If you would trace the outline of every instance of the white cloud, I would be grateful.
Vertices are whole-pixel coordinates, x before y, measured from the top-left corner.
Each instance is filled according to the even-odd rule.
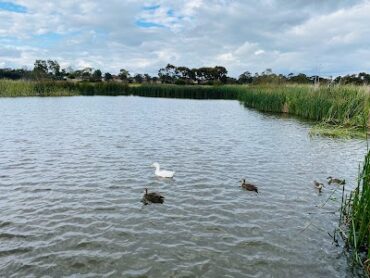
[[[270,68],[281,73],[297,72],[316,73],[318,66],[322,73],[329,75],[360,71],[369,71],[370,52],[367,47],[370,43],[370,1],[329,0],[321,1],[288,1],[278,0],[254,1],[230,0],[181,0],[177,1],[163,0],[154,1],[116,0],[109,1],[87,0],[75,1],[71,0],[57,1],[19,0],[15,2],[28,8],[26,13],[17,13],[0,10],[0,62],[2,66],[32,66],[34,60],[40,58],[58,59],[62,65],[78,67],[92,66],[107,71],[116,72],[121,68],[126,68],[133,72],[147,72],[155,74],[159,68],[169,63],[192,67],[222,65],[227,67],[231,75],[236,76],[246,70],[254,72]],[[155,27],[138,26],[138,19],[147,24]],[[152,9],[143,7],[157,7]]]
[[[261,49],[258,50],[253,53],[256,55],[261,55],[265,53],[265,51]]]

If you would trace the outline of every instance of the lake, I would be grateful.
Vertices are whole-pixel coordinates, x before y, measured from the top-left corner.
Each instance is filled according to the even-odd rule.
[[[313,180],[323,181],[330,175],[346,179],[348,188],[354,188],[359,166],[366,152],[366,141],[309,137],[310,124],[293,118],[264,114],[246,108],[237,101],[173,99],[135,97],[58,97],[54,98],[0,98],[0,273],[2,277],[60,277],[227,277],[337,277],[354,276],[341,246],[336,247],[329,235],[338,223],[341,188],[328,184],[319,195],[313,186]],[[140,201],[145,188],[162,193],[165,197],[164,204],[143,205]],[[177,171],[173,181],[154,177],[153,162],[159,162],[164,169]],[[242,190],[238,185],[242,177],[258,186],[259,194]]]

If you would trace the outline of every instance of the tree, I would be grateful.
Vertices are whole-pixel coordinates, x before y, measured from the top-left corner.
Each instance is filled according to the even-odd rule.
[[[189,73],[191,80],[192,80],[195,82],[199,81],[197,79],[197,70],[196,68],[192,68]]]
[[[334,79],[334,83],[340,84],[341,82],[342,84],[342,76],[339,76]]]
[[[195,76],[192,71],[192,70],[186,67],[182,66],[178,67],[177,66],[178,77],[185,83],[190,83],[190,81],[194,81],[195,80]]]
[[[168,64],[167,65],[165,68],[161,68],[158,73],[158,75],[162,83],[174,83],[175,81],[178,77],[178,73],[177,69],[174,65]]]
[[[246,71],[240,75],[238,79],[238,82],[242,84],[249,84],[253,82],[253,78],[251,73],[248,71]]]
[[[52,77],[56,79],[60,79],[60,66],[56,60],[49,60],[47,61],[48,67],[48,72]]]
[[[150,75],[148,74],[144,74],[144,82],[149,83],[150,83],[152,79]]]
[[[82,80],[83,71],[81,70],[77,70],[73,71],[74,70],[70,71],[67,74],[68,78],[73,79],[77,78],[81,78]]]
[[[259,75],[260,74],[256,73],[253,79],[253,83],[258,84],[276,83],[279,84],[285,82],[286,78],[282,75],[278,75],[272,72],[272,70],[268,68]]]
[[[113,78],[112,74],[111,74],[108,72],[107,71],[104,75],[104,80],[108,82],[112,80]]]
[[[272,75],[273,73],[271,68],[267,68],[266,70],[262,72],[262,75]]]
[[[359,79],[362,81],[362,84],[366,84],[366,85],[370,84],[370,74],[364,73],[366,72],[362,72],[358,74]]]
[[[227,71],[225,67],[219,66],[215,66],[217,67],[202,67],[197,69],[193,69],[192,72],[195,72],[197,81],[203,83],[212,84],[216,81],[220,83],[226,83],[227,81]]]
[[[29,77],[33,77],[31,75],[32,72],[25,68],[26,69],[14,69],[7,68],[3,69],[0,69],[0,79],[5,78],[14,80],[23,79],[28,79]]]
[[[227,77],[227,82],[225,83],[230,84],[238,84],[238,80],[235,78],[231,77]]]
[[[92,68],[86,67],[88,68],[84,68],[81,72],[80,77],[81,77],[83,81],[89,81],[91,77],[92,72]],[[77,70],[76,73],[78,72]]]
[[[119,78],[123,81],[127,81],[129,79],[130,75],[128,71],[124,69],[120,69]]]
[[[214,68],[214,80],[217,80],[223,83],[226,83],[227,81],[227,74],[228,72],[226,68],[222,66],[217,66],[215,67]]]
[[[98,69],[94,71],[91,76],[90,81],[95,82],[101,82],[102,80],[102,73],[100,69]]]
[[[48,66],[46,61],[44,60],[36,60],[34,64],[34,68],[33,71],[35,75],[36,79],[45,78],[47,77],[48,71]]]
[[[141,84],[143,81],[144,80],[143,75],[139,74],[136,74],[134,77],[134,82],[139,83]]]
[[[202,83],[213,80],[213,77],[211,72],[211,68],[207,67],[203,67],[196,69],[196,77],[198,82]]]
[[[288,76],[288,81],[294,83],[304,84],[307,83],[311,83],[311,81],[305,74],[301,73],[299,73],[299,74],[295,76],[296,75],[290,74]]]
[[[66,71],[66,69],[62,69],[60,73],[61,80],[62,79],[66,79],[67,74],[68,75]]]

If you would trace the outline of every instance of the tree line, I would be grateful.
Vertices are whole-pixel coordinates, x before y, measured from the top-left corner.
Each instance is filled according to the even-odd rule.
[[[63,80],[97,82],[110,82],[114,81],[130,83],[155,83],[185,85],[198,84],[212,85],[231,84],[264,84],[268,83],[277,84],[287,83],[310,84],[318,83],[325,84],[346,84],[363,85],[370,84],[370,74],[363,72],[356,74],[341,76],[334,78],[330,78],[318,76],[308,76],[303,73],[283,75],[274,73],[270,68],[260,73],[257,72],[253,74],[248,71],[243,72],[238,78],[230,77],[226,68],[222,66],[193,68],[189,68],[184,66],[176,66],[169,64],[165,67],[159,69],[157,76],[151,76],[148,74],[131,74],[127,69],[122,69],[116,74],[112,74],[108,72],[104,73],[99,69],[87,68],[75,70],[70,67],[63,69],[56,60],[36,60],[32,70],[24,68],[20,69],[14,69],[6,68],[0,69],[0,79],[8,79],[17,80],[21,79],[28,80]]]

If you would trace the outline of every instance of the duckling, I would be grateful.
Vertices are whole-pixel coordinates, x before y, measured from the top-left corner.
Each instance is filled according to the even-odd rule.
[[[320,183],[315,180],[314,181],[314,187],[319,190],[318,191],[320,194],[322,192],[322,188],[324,187],[323,183]]]
[[[328,178],[327,176],[328,182],[328,184],[332,184],[333,182],[333,184],[344,185],[346,183],[344,178],[343,180],[335,178],[334,178],[330,176]]]
[[[239,182],[241,182],[241,187],[249,191],[256,191],[254,192],[258,193],[258,189],[257,186],[256,186],[252,184],[246,183],[245,179],[243,179]]]
[[[150,203],[161,203],[161,205],[164,201],[164,197],[158,193],[156,192],[154,192],[148,193],[148,189],[146,187],[145,189],[145,193],[141,201],[146,205]]]

